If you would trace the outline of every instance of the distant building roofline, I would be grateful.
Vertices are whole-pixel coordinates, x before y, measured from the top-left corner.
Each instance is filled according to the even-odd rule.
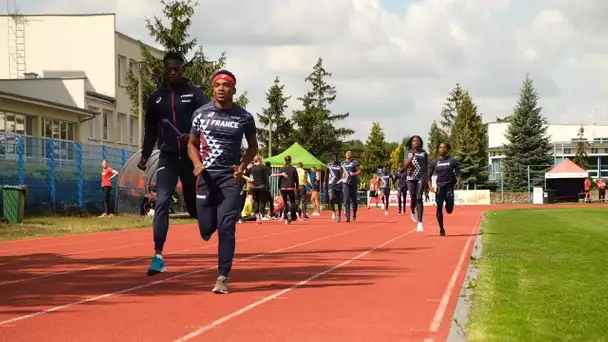
[[[580,127],[581,123],[550,123],[550,122],[546,125],[553,126],[575,126]],[[596,126],[600,127],[603,126],[607,126],[608,128],[608,124],[602,124],[586,123],[582,123],[582,127],[583,126]],[[509,124],[509,122],[503,122],[494,121],[490,122],[486,122],[485,124]]]
[[[157,48],[145,43],[140,40],[118,31],[115,31],[116,35],[120,36],[120,37],[135,43],[143,45],[152,50],[160,55],[164,54],[165,53]]]
[[[97,16],[116,16],[116,13],[91,13],[79,14],[57,13],[26,13],[18,12],[20,13],[8,14],[0,14],[0,17],[26,16],[31,17],[76,17]]]
[[[89,110],[77,107],[46,100],[18,94],[2,91],[0,89],[0,98],[3,99],[11,100],[30,103],[36,105],[60,109],[80,115],[83,115],[89,118],[96,117],[97,113]]]

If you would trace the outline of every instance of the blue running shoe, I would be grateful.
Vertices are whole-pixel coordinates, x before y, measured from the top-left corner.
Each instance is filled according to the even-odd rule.
[[[147,276],[152,276],[166,271],[166,269],[162,255],[157,254],[153,256],[151,265],[147,272]]]

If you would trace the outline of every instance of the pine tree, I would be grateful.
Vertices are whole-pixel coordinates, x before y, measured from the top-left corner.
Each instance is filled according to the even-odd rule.
[[[538,97],[533,82],[527,74],[520,89],[520,97],[509,120],[509,125],[505,135],[508,142],[505,148],[505,156],[502,167],[505,187],[512,191],[526,191],[528,186],[527,166],[535,167],[534,171],[546,171],[554,162],[551,154],[552,148],[547,132],[547,123],[542,114],[542,108],[538,106]],[[543,184],[544,172],[533,172],[531,185]]]
[[[302,103],[302,109],[294,111],[291,120],[295,124],[296,128],[293,135],[293,140],[298,142],[312,154],[321,160],[329,160],[333,152],[341,150],[342,145],[341,141],[355,132],[351,129],[335,127],[335,124],[349,117],[349,113],[339,114],[334,114],[327,108],[336,98],[337,91],[335,86],[328,84],[327,79],[333,76],[323,66],[323,59],[320,57],[314,67],[312,72],[304,81],[311,83],[311,89],[305,96],[298,98]]]
[[[191,54],[192,56],[185,68],[184,75],[193,84],[201,86],[207,98],[212,98],[211,80],[214,74],[226,66],[226,56],[224,52],[217,61],[213,62],[207,59],[201,46],[197,46],[197,38],[191,38],[188,32],[191,27],[193,15],[198,2],[193,0],[174,1],[161,0],[162,10],[165,20],[158,17],[145,20],[145,24],[151,37],[162,46],[165,51],[174,51],[179,52],[186,57]],[[146,109],[147,98],[152,94],[161,83],[163,71],[162,62],[162,56],[157,56],[145,46],[141,44],[140,49],[143,62],[141,66],[142,90],[143,96],[144,114]],[[127,78],[127,92],[132,103],[132,112],[137,114],[139,105],[138,96],[139,71],[128,71]],[[243,91],[235,102],[245,109],[248,102],[247,93]],[[164,26],[163,21],[167,21],[170,26]]]
[[[263,155],[277,154],[289,147],[288,143],[293,132],[292,124],[285,116],[285,111],[288,107],[286,103],[291,97],[284,94],[284,85],[281,85],[278,75],[266,94],[266,98],[268,102],[268,108],[262,108],[262,113],[257,113],[258,121],[258,137],[260,144],[260,153]],[[273,139],[271,149],[269,152],[269,137]],[[272,123],[272,134],[269,135],[270,123]]]
[[[437,121],[433,121],[429,133],[429,140],[427,146],[427,151],[429,154],[430,161],[436,159],[437,155],[437,149],[439,145],[444,142],[448,142],[449,143],[447,135],[442,129],[440,129],[436,122]]]
[[[373,122],[370,132],[365,144],[362,165],[364,171],[368,176],[376,172],[377,168],[380,168],[389,166],[390,160],[386,152],[386,146],[385,135],[379,123],[380,122]]]
[[[441,112],[441,121],[440,119],[441,128],[445,134],[445,135],[451,144],[454,145],[452,137],[452,128],[455,122],[458,108],[462,100],[465,91],[458,82],[455,87],[450,91],[449,96],[446,100]]]
[[[577,135],[577,147],[575,155],[573,162],[586,171],[589,167],[587,151],[588,145],[589,145],[584,137],[584,128],[582,124]]]
[[[452,145],[455,157],[460,163],[463,185],[483,184],[487,179],[488,172],[487,167],[487,127],[483,124],[481,115],[478,114],[477,107],[474,103],[468,92],[465,91],[461,97],[461,101],[457,109],[457,114],[452,127]]]

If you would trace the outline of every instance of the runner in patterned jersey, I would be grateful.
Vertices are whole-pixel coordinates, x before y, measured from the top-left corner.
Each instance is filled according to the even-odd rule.
[[[222,70],[213,77],[212,83],[214,100],[196,110],[193,116],[189,140],[188,153],[194,165],[194,174],[197,178],[196,198],[199,230],[204,240],[208,241],[216,230],[218,231],[218,277],[213,292],[218,293],[228,293],[228,278],[233,262],[235,247],[235,236],[236,224],[239,216],[241,181],[245,169],[257,154],[258,146],[255,121],[252,115],[244,109],[235,105],[233,99],[236,89],[236,77],[228,71]],[[244,135],[248,145],[245,155],[241,157],[241,145]]]
[[[461,179],[461,174],[458,161],[449,155],[451,147],[449,143],[441,143],[438,148],[438,158],[430,163],[428,175],[428,183],[431,192],[435,193],[437,206],[436,211],[436,215],[440,229],[440,235],[445,236],[445,231],[443,223],[443,206],[445,202],[446,214],[452,214],[454,207],[454,186],[460,183]],[[432,185],[432,179],[433,174],[437,174],[436,185],[436,189]]]
[[[341,182],[342,174],[342,169],[338,159],[339,158],[337,153],[333,153],[332,160],[327,166],[328,168],[327,186],[330,206],[332,211],[332,218],[334,221],[337,217],[337,222],[340,223],[341,222],[342,200],[343,202],[342,193],[342,186]],[[338,208],[337,215],[336,214],[336,203]]]
[[[380,179],[380,184],[379,188],[382,193],[382,201],[384,208],[385,212],[385,216],[388,216],[389,200],[390,196],[390,192],[392,184],[394,184],[394,178],[387,167],[384,167],[381,174]]]
[[[423,142],[420,136],[416,135],[409,139],[406,145],[406,153],[404,165],[407,171],[407,186],[411,199],[411,216],[413,221],[417,223],[417,232],[423,232],[423,227],[422,221],[424,208],[423,197],[429,199],[428,194],[429,190],[427,186],[428,156],[427,152],[423,148]]]
[[[352,205],[352,218],[355,222],[358,208],[358,176],[360,176],[362,172],[358,161],[353,159],[352,159],[352,151],[346,151],[346,159],[341,163],[342,173],[342,186],[345,217],[347,223],[350,222],[351,214],[351,203]]]

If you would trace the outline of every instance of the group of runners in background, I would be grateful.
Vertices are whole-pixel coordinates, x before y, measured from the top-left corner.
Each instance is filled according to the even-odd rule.
[[[381,203],[387,216],[389,212],[391,190],[396,188],[398,196],[398,214],[405,214],[408,192],[410,196],[411,219],[416,223],[418,232],[424,231],[423,222],[424,201],[429,201],[429,192],[435,193],[436,213],[441,235],[445,235],[445,228],[443,222],[443,207],[449,215],[454,210],[454,188],[460,181],[460,169],[457,161],[450,156],[450,143],[441,143],[438,147],[438,158],[430,161],[420,136],[413,136],[406,144],[407,151],[403,165],[393,174],[388,167],[384,167],[379,175],[374,175],[369,184],[368,193],[368,209],[374,198],[378,208]],[[293,221],[307,219],[307,187],[311,188],[311,200],[313,204],[313,216],[320,216],[320,205],[319,196],[321,185],[321,173],[314,167],[309,174],[300,162],[294,167],[290,156],[285,156],[285,164],[277,173],[271,173],[271,165],[262,166],[262,158],[257,156],[244,175],[245,182],[243,210],[241,214],[241,221],[261,221],[267,219],[284,219],[286,225]],[[327,190],[332,219],[342,223],[342,212],[347,223],[357,219],[359,178],[362,172],[358,161],[352,158],[352,153],[348,150],[343,161],[339,161],[339,155],[334,153],[326,171],[323,184]],[[270,180],[273,176],[278,178],[280,194],[273,199],[270,194]],[[270,204],[269,216],[265,216],[266,203]],[[435,184],[431,181],[434,174],[436,178]]]

